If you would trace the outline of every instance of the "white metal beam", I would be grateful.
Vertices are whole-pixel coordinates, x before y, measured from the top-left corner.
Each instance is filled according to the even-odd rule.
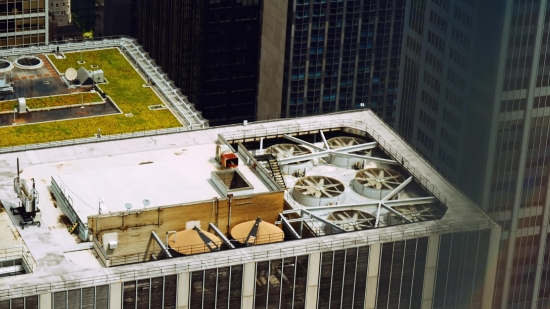
[[[425,204],[434,203],[438,201],[435,197],[419,197],[421,198],[402,199],[398,200],[386,201],[384,203],[385,205],[390,207],[397,206],[413,205],[418,204]]]
[[[322,130],[319,131],[319,132],[321,136],[326,149],[330,149],[330,148],[326,139]]]
[[[411,176],[402,183],[397,187],[393,190],[386,196],[381,200],[386,201],[392,197],[403,189],[407,185],[413,180],[413,177]]]

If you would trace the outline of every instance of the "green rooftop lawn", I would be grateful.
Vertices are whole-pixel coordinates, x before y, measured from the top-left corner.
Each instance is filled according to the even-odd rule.
[[[80,93],[56,96],[47,97],[31,98],[26,100],[26,104],[28,108],[33,109],[53,107],[58,107],[90,103],[101,102],[103,101],[101,97],[98,93],[86,92],[88,93]],[[13,112],[14,108],[18,108],[18,100],[10,100],[6,101],[0,102],[0,112],[4,112],[6,111]]]
[[[115,134],[175,127],[182,126],[169,109],[149,110],[148,105],[157,105],[163,103],[150,88],[141,87],[145,82],[120,52],[115,48],[82,52],[82,57],[86,63],[82,66],[90,70],[92,65],[98,65],[104,72],[107,83],[99,86],[118,106],[124,114],[111,115],[34,124],[0,127],[0,147],[55,141],[94,136],[99,127],[103,135]],[[77,63],[81,56],[80,52],[65,53],[66,59],[57,59],[52,55],[47,56],[59,72],[64,72],[70,67],[77,69],[81,66]],[[1,111],[5,103],[12,109],[8,102],[1,102],[0,107]],[[125,113],[132,113],[134,117],[125,117]]]

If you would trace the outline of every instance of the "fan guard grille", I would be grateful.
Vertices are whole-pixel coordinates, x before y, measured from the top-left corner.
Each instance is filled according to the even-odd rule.
[[[344,210],[340,211],[336,211],[332,212],[328,215],[327,220],[347,230],[347,231],[351,231],[371,229],[375,227],[376,217],[373,215],[367,212],[356,210]]]
[[[277,144],[269,147],[265,150],[265,153],[272,154],[277,157],[278,160],[282,159],[289,158],[302,155],[310,154],[311,150],[303,146],[294,144]]]
[[[356,181],[366,187],[382,190],[393,190],[405,181],[405,179],[400,173],[396,171],[391,169],[381,168],[373,168],[369,169],[365,169],[358,171],[355,177]]]
[[[433,204],[418,204],[416,205],[393,206],[393,209],[400,213],[405,217],[413,222],[419,222],[440,219],[442,215],[441,211]],[[393,213],[389,213],[390,224],[402,223],[402,219]]]
[[[294,186],[294,190],[296,190],[303,195],[312,196],[318,198],[332,198],[340,195],[345,191],[345,186],[338,180],[330,177],[320,176],[307,176],[297,180]]]

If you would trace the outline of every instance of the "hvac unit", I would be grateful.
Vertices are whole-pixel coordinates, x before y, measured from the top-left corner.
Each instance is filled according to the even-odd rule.
[[[346,136],[336,137],[327,140],[328,146],[333,150],[346,147],[358,145],[367,143],[365,141],[359,138]],[[348,168],[352,168],[360,165],[361,169],[364,164],[364,159],[342,156],[334,155],[330,155],[330,163],[338,166]],[[371,156],[372,149],[368,149],[366,150],[361,150],[351,153],[364,156]]]
[[[413,205],[393,206],[392,208],[396,211],[400,213],[405,217],[411,221],[414,222],[428,221],[433,220],[440,219],[442,215],[441,211],[433,204],[416,204],[418,205]],[[386,215],[387,225],[393,225],[405,223],[404,220],[397,215],[391,212]]]
[[[305,206],[320,206],[333,205],[345,202],[345,193],[344,195],[345,188],[344,184],[338,180],[333,178],[322,176],[307,176],[297,180],[294,186],[292,194],[293,197],[296,201]]]
[[[277,144],[267,148],[264,153],[270,154],[274,156],[279,160],[313,153],[311,151],[311,150],[303,146],[294,144]],[[284,164],[280,164],[280,168],[282,173],[287,175],[291,175],[297,172],[302,172],[313,169],[313,161],[310,159],[306,159],[298,162]]]
[[[326,220],[330,221],[330,222],[343,228],[347,231],[354,231],[371,229],[375,227],[376,217],[373,215],[367,212],[357,210],[353,210],[344,210],[331,212],[327,217]],[[326,225],[325,228],[325,234],[331,234],[330,226]]]
[[[236,168],[238,165],[238,156],[230,150],[228,146],[226,145],[217,145],[216,150],[216,159],[220,164],[223,168]]]
[[[373,199],[382,199],[406,180],[399,172],[391,169],[381,168],[371,168],[369,169],[364,169],[357,172],[354,180],[353,181],[353,187],[356,192],[366,197]]]

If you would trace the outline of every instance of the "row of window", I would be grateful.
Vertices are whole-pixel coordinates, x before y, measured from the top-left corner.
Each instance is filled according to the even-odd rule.
[[[444,149],[440,148],[438,150],[438,159],[444,163],[446,165],[452,170],[455,170],[456,166],[456,159],[454,158],[443,150]]]
[[[444,53],[445,47],[445,43],[443,39],[442,39],[434,33],[430,31],[428,31],[428,36],[427,38],[429,43],[430,43],[437,49],[443,53]]]
[[[426,49],[426,54],[425,59],[428,64],[432,67],[439,73],[441,73],[443,65],[442,61],[438,59],[438,58],[427,50]]]
[[[407,36],[406,46],[411,50],[417,54],[419,57],[421,54],[421,44],[409,36]]]
[[[436,78],[426,71],[424,71],[423,77],[423,81],[428,85],[435,91],[438,93],[440,93],[440,81]]]
[[[448,132],[442,127],[441,130],[441,139],[454,150],[457,151],[458,149],[458,144],[456,139],[452,134]]]
[[[460,89],[463,90],[465,89],[465,80],[457,73],[450,68],[448,68],[447,77],[447,79]]]
[[[460,120],[454,115],[446,109],[444,109],[443,112],[443,120],[447,123],[453,128],[457,130],[461,129],[460,128]]]
[[[456,41],[456,42],[467,50],[469,49],[470,45],[470,38],[465,34],[459,30],[454,27],[453,26],[451,33],[451,38]]]
[[[419,140],[426,148],[432,152],[433,152],[434,147],[434,143],[433,139],[432,139],[420,129],[418,129],[417,134],[417,140]]]
[[[427,106],[435,113],[437,114],[438,108],[438,103],[433,97],[429,95],[426,91],[422,90],[421,95],[421,101]]]
[[[466,57],[461,54],[457,51],[451,47],[450,50],[450,59],[456,64],[463,69],[466,70],[468,65]]]
[[[431,1],[440,7],[445,11],[448,12],[449,6],[449,0],[433,0]]]
[[[445,88],[445,99],[450,103],[458,110],[462,110],[463,106],[463,99],[448,88]]]
[[[429,21],[442,31],[446,33],[447,25],[447,21],[442,17],[436,13],[434,11],[430,10],[429,19]]]
[[[421,122],[433,132],[435,133],[436,129],[436,124],[435,120],[431,117],[425,112],[421,109],[419,111],[419,118],[420,122]]]
[[[454,10],[454,17],[467,27],[471,27],[472,23],[472,17],[459,7],[455,5]]]

